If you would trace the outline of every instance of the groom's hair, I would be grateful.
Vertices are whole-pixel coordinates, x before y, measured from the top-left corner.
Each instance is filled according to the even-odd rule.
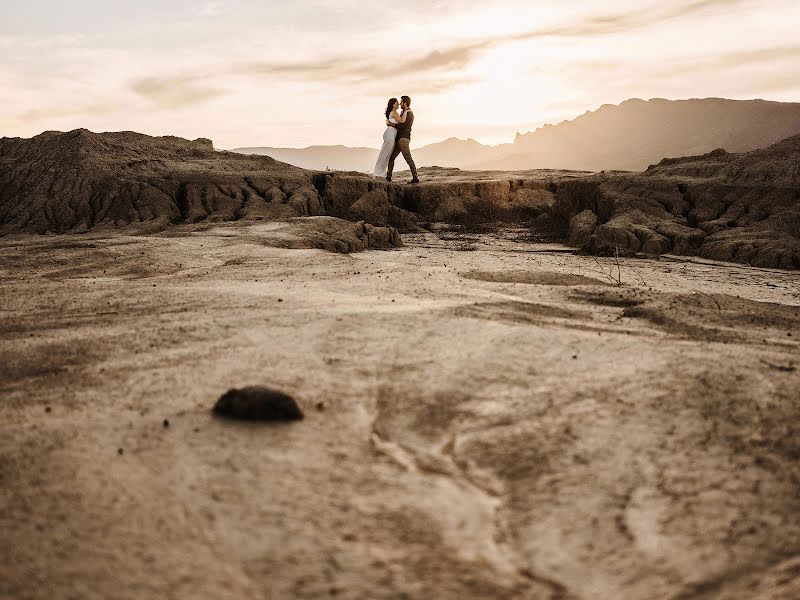
[[[406,95],[402,96],[401,95],[401,100],[406,106],[410,107],[411,105],[411,98],[408,96],[404,96]]]

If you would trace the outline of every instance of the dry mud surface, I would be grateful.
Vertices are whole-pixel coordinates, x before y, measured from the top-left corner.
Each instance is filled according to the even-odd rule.
[[[709,599],[788,600],[800,597],[800,347],[800,290],[797,273],[665,257],[660,260],[623,260],[618,274],[614,259],[572,255],[562,246],[531,243],[519,232],[459,235],[408,234],[403,249],[344,254],[264,245],[270,225],[222,225],[143,236],[116,233],[0,239],[0,533],[0,598],[352,598]],[[307,418],[283,425],[245,424],[214,418],[210,409],[226,389],[264,384],[293,394]]]

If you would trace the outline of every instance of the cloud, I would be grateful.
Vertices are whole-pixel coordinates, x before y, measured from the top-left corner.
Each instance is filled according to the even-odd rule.
[[[175,77],[148,77],[137,79],[131,84],[130,89],[139,95],[151,101],[162,108],[171,109],[177,109],[204,103],[227,93],[226,89],[215,87],[198,83],[205,78],[199,76],[179,76]]]
[[[614,34],[642,28],[669,20],[688,16],[715,8],[731,8],[751,0],[691,0],[678,6],[665,9],[656,4],[647,8],[621,13],[591,16],[574,22],[543,29],[537,29],[513,35],[489,38],[443,49],[437,49],[421,57],[407,61],[399,67],[404,70],[421,71],[446,68],[455,69],[462,69],[469,65],[482,51],[507,43],[554,37],[578,37]]]
[[[217,17],[223,14],[225,10],[224,2],[214,1],[205,1],[195,11],[196,16],[200,18],[210,18]]]
[[[332,58],[317,61],[297,62],[253,62],[233,67],[231,71],[238,74],[263,75],[276,74],[304,78],[312,76],[318,78],[333,79],[349,72],[358,72],[357,65],[352,59],[342,58]]]
[[[514,36],[513,40],[527,40],[546,37],[565,37],[606,35],[638,29],[661,23],[665,21],[685,17],[714,8],[724,8],[729,9],[737,5],[750,2],[752,0],[691,0],[680,3],[678,6],[663,8],[661,4],[652,5],[646,8],[622,13],[592,16],[575,22],[544,29],[534,30]]]
[[[741,67],[745,65],[779,61],[790,59],[800,59],[800,45],[789,45],[779,47],[752,49],[727,53],[710,58],[704,57],[691,61],[686,61],[681,65],[670,69],[666,72],[675,74],[698,69],[713,69]]]
[[[82,105],[72,108],[55,107],[51,108],[33,109],[17,114],[6,121],[9,122],[29,124],[38,123],[42,121],[67,118],[103,115],[112,113],[119,108],[119,104],[108,101],[103,101]],[[1,125],[5,121],[0,121]]]
[[[468,45],[442,50],[435,50],[423,56],[402,63],[398,69],[413,72],[447,68],[452,69],[461,69],[467,66],[473,59],[476,53],[496,44],[494,40],[488,40],[473,43]]]
[[[655,5],[622,13],[589,16],[570,23],[508,36],[499,36],[476,40],[460,45],[435,49],[427,53],[398,62],[388,57],[366,59],[362,56],[343,56],[298,62],[251,62],[222,68],[214,77],[222,77],[231,75],[264,76],[274,75],[306,81],[369,84],[374,81],[384,87],[397,79],[405,79],[410,75],[420,80],[418,88],[433,92],[441,92],[465,85],[464,79],[449,79],[425,80],[426,74],[463,71],[483,52],[506,43],[553,37],[571,37],[605,35],[627,31],[721,7],[727,8],[752,0],[689,0],[668,8]],[[200,83],[212,76],[193,75],[164,78],[146,78],[135,81],[131,87],[136,93],[153,101],[164,108],[178,108],[201,103],[225,93],[224,89]],[[208,6],[218,4],[211,1]]]
[[[479,79],[472,77],[457,77],[444,79],[436,78],[418,80],[414,81],[413,89],[415,94],[437,94],[473,84],[478,83]],[[386,87],[383,82],[377,82],[382,90]]]

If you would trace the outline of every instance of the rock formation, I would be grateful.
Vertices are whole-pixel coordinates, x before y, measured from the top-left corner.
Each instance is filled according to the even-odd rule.
[[[612,254],[681,254],[787,269],[800,268],[800,135],[761,150],[736,155],[718,150],[702,156],[665,160],[641,173],[616,172],[595,174],[570,171],[466,172],[456,169],[430,168],[422,170],[424,183],[414,186],[391,183],[354,173],[306,171],[265,157],[215,151],[209,140],[188,141],[173,137],[153,138],[132,132],[100,134],[79,130],[68,133],[47,132],[28,140],[0,138],[0,235],[16,233],[63,233],[144,223],[151,229],[200,222],[278,220],[322,215],[355,222],[356,228],[329,220],[298,227],[300,243],[340,251],[399,245],[398,232],[418,231],[418,221],[460,224],[528,221],[539,227],[564,231],[567,242],[586,252]]]
[[[800,269],[800,136],[795,136],[765,149],[741,154],[733,154],[718,150],[702,156],[664,160],[640,174],[602,174],[575,181],[568,181],[556,186],[554,213],[569,224],[569,243],[591,253],[656,254],[670,253],[746,263],[756,266],[789,269]]]
[[[304,171],[264,157],[252,157],[216,152],[209,140],[190,141],[169,137],[155,138],[130,132],[99,134],[79,130],[67,133],[47,132],[28,140],[3,138],[0,144],[0,233],[30,232],[41,233],[81,232],[99,226],[120,226],[159,219],[169,223],[276,218],[325,214],[310,178]]]
[[[276,220],[329,214],[314,184],[314,174],[269,158],[217,152],[209,139],[189,141],[173,137],[155,138],[131,132],[95,134],[85,129],[67,133],[47,132],[30,139],[0,139],[0,235],[16,233],[81,233],[97,227],[119,227],[140,223],[158,226],[204,222]],[[385,218],[381,223],[353,225],[322,221],[295,228],[309,246],[344,251],[397,245],[399,238],[396,231],[385,229]]]
[[[414,217],[422,222],[443,222],[455,224],[470,224],[492,222],[518,222],[531,220],[543,214],[549,214],[554,201],[552,189],[558,183],[589,174],[567,172],[537,171],[514,173],[492,172],[463,172],[457,169],[428,168],[421,171],[425,181],[420,185],[414,186],[383,182],[355,174],[326,173],[317,175],[316,181],[325,205],[333,214],[366,220],[385,217],[389,225],[408,231]]]
[[[252,386],[239,389],[231,389],[220,397],[214,406],[212,411],[216,416],[248,421],[269,421],[286,422],[302,420],[305,416],[293,397],[280,391],[261,386]]]

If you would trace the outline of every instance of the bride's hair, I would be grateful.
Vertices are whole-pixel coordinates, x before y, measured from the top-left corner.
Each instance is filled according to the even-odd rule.
[[[392,98],[388,100],[387,108],[385,113],[387,120],[394,109],[394,106],[397,101],[397,98]]]

